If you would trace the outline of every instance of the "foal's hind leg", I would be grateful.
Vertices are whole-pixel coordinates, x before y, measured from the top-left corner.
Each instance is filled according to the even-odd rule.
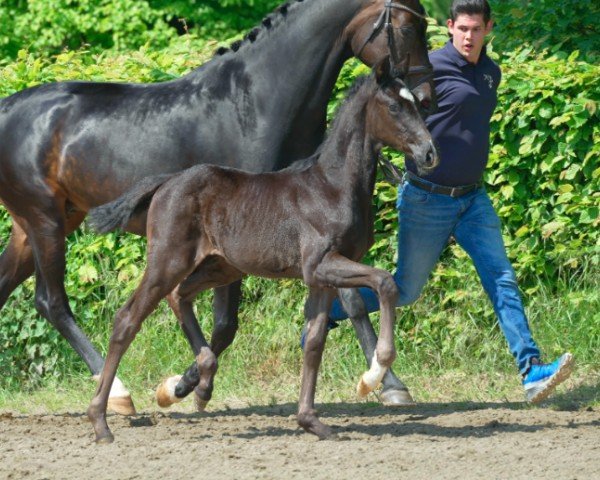
[[[373,356],[377,340],[377,336],[370,320],[363,301],[357,289],[341,289],[337,292],[344,309],[348,314],[357,335],[360,345],[368,364],[369,364]],[[400,379],[396,377],[391,368],[386,371],[382,381],[383,385],[383,389],[380,395],[381,402],[387,406],[413,406],[415,403],[407,388]]]
[[[180,285],[168,295],[167,300],[172,310],[175,314],[197,360],[193,364],[183,376],[179,375],[165,379],[158,387],[156,393],[156,399],[159,406],[165,408],[182,400],[202,381],[198,367],[199,355],[202,359],[204,381],[203,385],[212,385],[212,378],[216,372],[216,357],[211,351],[194,313],[192,300],[181,296],[182,285]],[[197,408],[203,410],[207,403],[201,402],[196,398]],[[180,384],[186,388],[180,388]]]
[[[241,292],[241,279],[228,285],[218,287],[214,289],[213,309],[214,315],[214,326],[211,341],[210,350],[218,357],[233,342],[238,326],[238,311]],[[182,398],[186,396],[200,383],[200,377],[197,362],[194,362],[180,379],[175,390],[175,397]],[[201,390],[196,389],[196,405],[199,410],[203,410],[206,405],[205,399],[206,395],[202,395]]]
[[[302,372],[302,380],[297,421],[307,432],[315,434],[321,439],[329,438],[332,434],[331,428],[321,422],[314,407],[314,401],[318,372],[321,361],[327,335],[327,329],[328,315],[335,293],[333,289],[311,287],[305,306],[305,316],[308,328],[304,349],[304,360]]]
[[[214,377],[216,373],[218,356],[233,340],[237,326],[237,310],[239,299],[241,273],[217,257],[211,257],[204,262],[179,286],[171,297],[170,305],[178,318],[197,359],[183,375],[167,378],[157,389],[157,401],[160,395],[159,405],[165,407],[182,399],[194,389],[196,406],[199,411],[203,411],[212,395]],[[192,302],[198,293],[209,288],[215,288],[215,297],[213,303],[216,317],[211,346],[208,348],[193,311]],[[239,280],[230,285],[220,286],[233,280]],[[194,343],[193,337],[201,338],[200,342]],[[216,345],[217,351],[212,348]]]
[[[215,355],[213,367],[211,358],[206,350],[197,359],[196,365],[202,365],[201,371],[212,373],[205,383],[205,375],[201,374],[198,386],[194,389],[196,409],[200,412],[204,410],[212,395],[214,376],[216,374],[217,360],[221,353],[233,342],[238,326],[238,310],[241,291],[241,279],[231,284],[214,288],[213,306],[214,324],[211,340],[210,351]],[[238,277],[240,272],[232,268],[231,273],[226,275],[229,280]],[[221,269],[221,275],[225,274],[227,269]],[[224,282],[222,278],[218,282]]]
[[[97,391],[88,408],[88,415],[96,434],[96,441],[100,443],[108,443],[114,440],[106,421],[106,410],[109,392],[121,358],[139,331],[142,323],[156,307],[162,298],[166,297],[189,273],[189,259],[194,257],[191,251],[193,247],[186,248],[182,247],[166,252],[162,242],[157,242],[158,246],[154,248],[150,240],[148,248],[148,264],[142,280],[134,293],[124,306],[117,313],[111,337],[106,361],[100,379]],[[177,245],[178,238],[174,238],[174,244]],[[165,227],[167,236],[169,233],[168,227]]]

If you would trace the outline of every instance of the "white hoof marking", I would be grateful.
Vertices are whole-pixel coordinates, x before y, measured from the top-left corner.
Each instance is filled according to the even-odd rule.
[[[375,389],[381,382],[387,370],[387,367],[381,365],[377,360],[377,355],[375,351],[372,361],[370,369],[363,374],[357,388],[357,392],[360,397],[363,397]]]
[[[177,375],[168,378],[161,383],[156,392],[156,398],[158,405],[164,408],[170,406],[175,403],[181,402],[183,399],[175,396],[175,389],[177,385],[182,377],[181,375]]]

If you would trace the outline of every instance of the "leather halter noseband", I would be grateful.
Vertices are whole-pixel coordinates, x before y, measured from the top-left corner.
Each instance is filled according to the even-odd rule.
[[[364,42],[356,55],[359,56],[365,48],[367,44],[371,42],[385,29],[387,33],[389,53],[394,65],[399,65],[401,62],[397,55],[396,45],[393,32],[392,15],[391,16],[392,9],[403,10],[408,12],[420,19],[427,21],[427,17],[402,4],[395,3],[392,1],[385,1],[384,8],[374,25],[371,33]],[[430,79],[433,75],[433,67],[422,65],[409,68],[405,75],[417,74],[421,73],[428,74],[422,77],[416,86],[415,84],[413,88]]]

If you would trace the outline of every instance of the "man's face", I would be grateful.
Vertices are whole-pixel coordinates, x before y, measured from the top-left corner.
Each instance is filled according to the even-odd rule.
[[[470,63],[477,63],[484,44],[485,36],[491,32],[493,23],[491,19],[486,25],[482,14],[469,15],[467,14],[459,14],[455,20],[448,19],[447,24],[449,32],[453,37],[452,42],[454,46],[463,57]]]

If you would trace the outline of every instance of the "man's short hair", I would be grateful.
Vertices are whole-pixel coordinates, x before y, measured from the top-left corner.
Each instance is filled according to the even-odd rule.
[[[474,15],[480,14],[483,15],[484,23],[487,24],[491,18],[491,9],[487,0],[453,0],[450,10],[450,18],[453,23],[460,14]]]

